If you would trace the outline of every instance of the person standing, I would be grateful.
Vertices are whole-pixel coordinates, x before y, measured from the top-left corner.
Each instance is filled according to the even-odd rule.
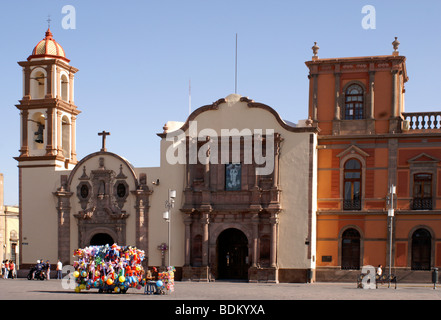
[[[15,275],[15,265],[13,261],[11,260],[9,264],[9,277],[12,279],[14,279]]]
[[[50,280],[50,264],[48,259],[46,262],[45,268],[46,266],[46,272],[47,280]]]
[[[57,273],[57,279],[62,279],[62,264],[60,260],[58,260],[57,265],[57,269],[56,267]]]
[[[5,272],[4,279],[8,279],[9,273],[9,260],[6,260],[5,265]]]
[[[1,264],[2,279],[3,277],[4,279],[5,273],[5,260],[3,260]]]

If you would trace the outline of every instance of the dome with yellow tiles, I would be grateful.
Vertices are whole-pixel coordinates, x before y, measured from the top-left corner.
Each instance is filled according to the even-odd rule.
[[[33,50],[31,56],[28,57],[28,61],[34,58],[56,58],[61,59],[67,62],[71,61],[66,58],[64,49],[62,48],[60,44],[55,41],[51,32],[49,28],[45,33],[45,38],[38,43]]]

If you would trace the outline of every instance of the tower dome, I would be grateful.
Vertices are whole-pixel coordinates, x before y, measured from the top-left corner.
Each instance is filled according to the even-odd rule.
[[[67,62],[70,62],[70,60],[66,58],[64,49],[62,48],[60,44],[56,42],[49,28],[48,29],[45,34],[45,38],[38,43],[34,48],[31,55],[27,58],[28,61],[35,58],[52,58],[61,59]]]

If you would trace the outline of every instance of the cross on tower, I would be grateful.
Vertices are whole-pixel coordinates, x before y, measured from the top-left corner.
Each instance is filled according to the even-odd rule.
[[[105,146],[106,140],[106,136],[111,134],[110,133],[110,132],[103,131],[98,133],[99,136],[102,136],[102,146],[101,151],[107,152],[106,148],[106,144]]]
[[[46,20],[48,23],[48,29],[50,29],[50,22],[53,20],[50,19],[50,15],[48,15],[48,19]]]

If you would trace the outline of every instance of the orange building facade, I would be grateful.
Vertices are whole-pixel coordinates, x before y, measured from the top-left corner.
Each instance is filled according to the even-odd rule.
[[[309,69],[309,117],[320,130],[318,141],[317,240],[317,267],[315,277],[317,281],[331,281],[354,280],[364,265],[377,267],[380,263],[387,274],[389,266],[401,281],[430,281],[430,270],[441,265],[441,112],[405,113],[405,84],[408,80],[405,57],[398,54],[399,41],[393,41],[394,52],[390,55],[347,58],[321,59],[317,56],[318,48],[316,43],[313,48],[314,56],[305,64]],[[388,214],[390,208],[394,209],[393,216]],[[395,193],[391,193],[391,186],[395,186]]]

